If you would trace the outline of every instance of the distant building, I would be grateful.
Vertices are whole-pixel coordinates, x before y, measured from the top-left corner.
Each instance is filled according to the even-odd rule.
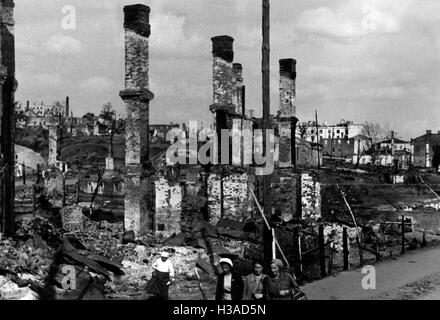
[[[320,140],[320,143],[323,147],[323,156],[338,159],[346,159],[346,161],[356,163],[358,155],[360,157],[367,152],[371,148],[372,142],[370,138],[360,134],[359,134],[349,138],[348,137],[342,138],[325,138]]]
[[[179,126],[180,125],[171,123],[169,124],[150,124],[150,133],[151,137],[156,138],[163,140],[166,140],[167,134],[169,132]]]
[[[64,118],[68,118],[68,98],[66,101],[66,105],[63,105],[57,102],[53,104],[44,104],[44,102],[38,103],[34,102],[33,106],[28,101],[26,105],[20,104],[17,107],[17,113],[20,117],[17,117],[17,127],[23,128],[28,127],[42,127],[47,129],[50,125],[54,125],[58,122],[60,117]]]
[[[342,120],[338,123],[333,125],[325,123],[319,124],[317,129],[316,122],[305,122],[299,125],[298,129],[301,137],[308,141],[312,142],[316,142],[317,138],[317,131],[320,140],[323,139],[349,139],[357,135],[362,134],[363,128],[363,124],[355,124],[351,121]]]
[[[416,166],[422,167],[433,168],[438,168],[440,164],[440,131],[433,134],[431,130],[427,130],[425,134],[417,138],[413,139],[411,147],[412,159],[412,164]]]
[[[392,152],[400,150],[401,151],[410,151],[411,147],[411,143],[409,141],[405,141],[397,138],[395,138],[395,133],[393,130],[391,133],[391,138],[380,142],[377,145],[378,149],[388,149],[392,151]]]

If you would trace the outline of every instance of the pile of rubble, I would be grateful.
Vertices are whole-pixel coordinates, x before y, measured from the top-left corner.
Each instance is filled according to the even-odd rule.
[[[93,221],[84,216],[82,226],[78,231],[64,230],[58,220],[37,215],[31,219],[22,221],[20,225],[15,239],[3,239],[0,243],[0,298],[9,299],[111,299],[141,297],[148,298],[145,289],[153,271],[152,265],[160,256],[161,252],[166,251],[170,253],[170,259],[176,270],[176,281],[173,285],[172,295],[178,296],[190,291],[196,296],[199,278],[210,288],[214,287],[219,258],[227,256],[238,260],[243,260],[249,252],[260,252],[259,247],[247,240],[252,234],[245,223],[236,224],[226,221],[221,221],[218,226],[203,225],[191,235],[174,235],[164,241],[151,235],[136,240],[128,233],[124,233],[123,222],[111,223],[104,221]],[[69,269],[75,272],[75,288],[70,286]]]

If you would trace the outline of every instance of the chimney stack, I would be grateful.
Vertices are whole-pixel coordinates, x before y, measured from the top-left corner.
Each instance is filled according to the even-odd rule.
[[[234,63],[233,66],[233,103],[235,107],[235,113],[238,115],[243,115],[244,117],[243,107],[244,109],[243,103],[244,105],[244,95],[243,74],[243,70],[242,65],[238,63]]]
[[[149,102],[155,97],[149,90],[149,46],[150,26],[149,21],[150,7],[143,5],[137,4],[124,7],[125,49],[125,90],[121,91],[120,95],[125,104],[127,110],[126,129],[126,153],[125,164],[127,172],[125,178],[125,231],[134,231],[136,238],[154,230],[153,219],[148,201],[149,197],[149,182],[147,176],[149,157]]]
[[[215,128],[217,135],[217,157],[219,164],[221,161],[221,133],[222,129],[226,129],[231,130],[233,126],[231,118],[236,114],[236,108],[233,102],[233,94],[234,90],[233,81],[233,62],[234,56],[233,45],[234,39],[226,35],[221,36],[212,37],[213,69],[213,103],[210,107],[210,111],[214,113],[215,121]],[[231,152],[229,152],[229,158],[231,158]]]
[[[296,116],[296,66],[297,62],[293,59],[282,59],[279,61],[280,67],[280,117],[284,118],[288,118]]]
[[[296,167],[296,140],[295,136],[296,130],[296,125],[298,121],[296,117],[296,65],[297,63],[295,59],[288,58],[290,59],[282,59],[279,61],[280,71],[280,81],[279,94],[280,98],[279,113],[279,132],[280,136],[279,143],[279,166],[282,168]]]
[[[232,64],[234,57],[233,44],[234,40],[231,36],[224,35],[211,38],[213,47],[212,51],[213,55],[213,104],[210,108],[212,112],[221,111],[227,113],[234,113],[235,109],[233,102],[233,64]]]

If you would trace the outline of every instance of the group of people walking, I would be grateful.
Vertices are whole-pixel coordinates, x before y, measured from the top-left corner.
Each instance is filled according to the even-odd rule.
[[[285,271],[284,265],[281,260],[276,259],[271,262],[269,276],[264,273],[264,267],[262,261],[255,261],[253,264],[253,272],[247,276],[243,280],[240,274],[234,271],[232,260],[223,257],[220,261],[220,265],[223,271],[218,278],[216,293],[216,300],[291,300],[295,299],[296,294],[301,292],[297,283],[292,275]]]
[[[243,279],[241,275],[234,270],[233,262],[228,258],[221,258],[220,263],[222,271],[218,277],[215,300],[293,300],[301,292],[297,283],[292,275],[286,271],[283,262],[278,259],[274,259],[270,265],[270,271],[268,275],[264,273],[264,266],[262,262],[258,260],[253,262],[253,272]],[[147,291],[151,294],[158,298],[168,300],[168,295],[169,287],[174,278],[175,274],[174,269],[167,252],[163,252],[160,258],[153,263],[154,271],[152,277],[147,286]]]

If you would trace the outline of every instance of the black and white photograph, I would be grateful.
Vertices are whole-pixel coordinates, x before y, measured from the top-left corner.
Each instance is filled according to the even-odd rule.
[[[440,300],[440,31],[440,1],[432,0],[39,0],[0,0],[0,301],[58,300],[135,301],[167,308],[162,311],[171,318],[223,316],[245,317],[269,316],[277,304],[286,310],[315,301]]]

